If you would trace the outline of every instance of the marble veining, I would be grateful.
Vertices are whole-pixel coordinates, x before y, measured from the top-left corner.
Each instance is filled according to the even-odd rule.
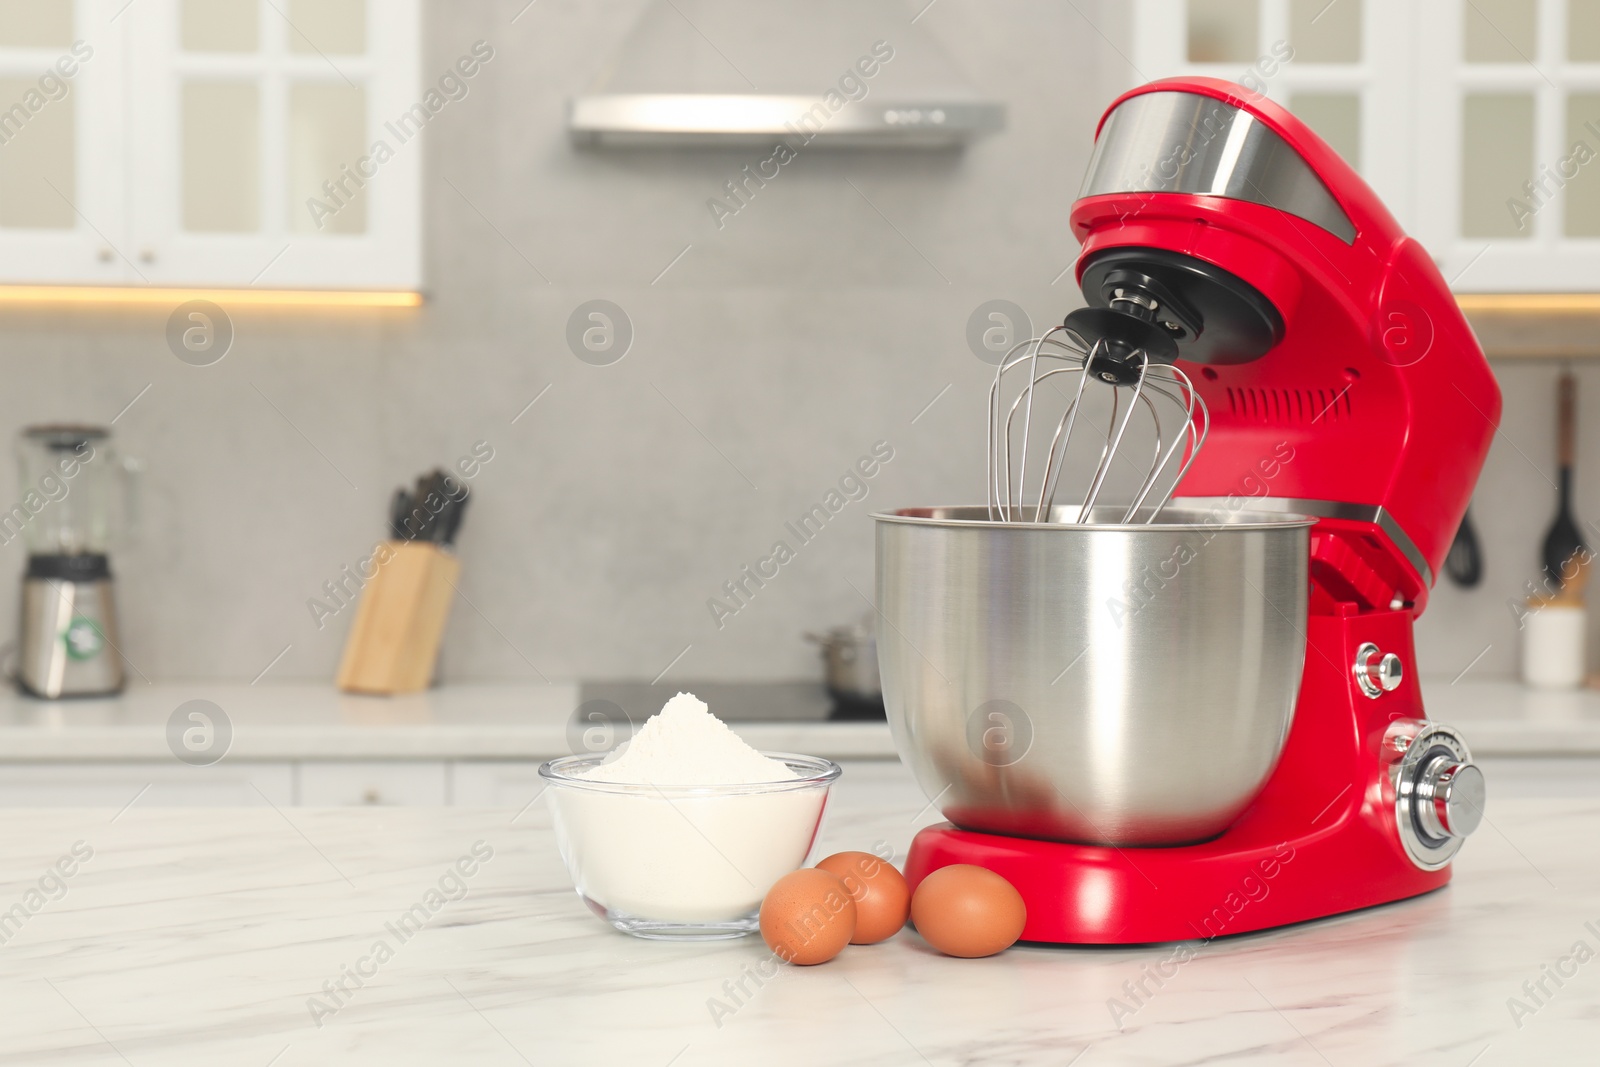
[[[562,1064],[725,1065],[1116,1064],[1491,1065],[1586,1062],[1600,1033],[1600,959],[1574,964],[1533,1003],[1526,989],[1582,941],[1599,952],[1600,868],[1591,848],[1600,833],[1600,800],[1580,789],[1564,799],[1491,797],[1490,823],[1463,848],[1452,886],[1420,899],[1296,927],[1190,946],[1119,949],[1018,948],[984,961],[941,958],[909,932],[812,969],[783,968],[764,979],[760,940],[682,946],[623,937],[589,914],[571,892],[541,803],[526,810],[394,809],[33,810],[0,813],[0,959],[5,991],[0,1059],[23,1064]],[[880,762],[847,767],[819,847],[826,850],[885,842],[902,853],[916,827],[934,818],[904,769]],[[57,861],[88,852],[67,877]],[[402,923],[421,902],[426,921]],[[1534,1009],[1513,1015],[1514,997]]]

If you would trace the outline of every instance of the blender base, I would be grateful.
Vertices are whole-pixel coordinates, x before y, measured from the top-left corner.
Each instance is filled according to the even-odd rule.
[[[1278,765],[1258,798],[1226,832],[1208,842],[1170,847],[1117,847],[1038,840],[960,829],[947,823],[925,828],[913,840],[905,872],[912,889],[931,871],[950,864],[973,864],[994,870],[1018,889],[1028,909],[1023,941],[1074,944],[1131,944],[1210,939],[1307,921],[1411,897],[1442,887],[1450,880],[1446,853],[1435,870],[1425,869],[1409,857],[1397,823],[1395,771],[1406,752],[1395,727],[1423,719],[1420,689],[1410,673],[1399,687],[1372,700],[1363,694],[1350,669],[1364,643],[1373,642],[1414,664],[1409,612],[1359,612],[1309,618],[1307,660],[1293,723]]]

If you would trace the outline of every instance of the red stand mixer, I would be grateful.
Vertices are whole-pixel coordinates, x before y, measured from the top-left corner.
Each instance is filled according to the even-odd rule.
[[[1411,634],[1470,496],[1500,417],[1500,390],[1443,277],[1357,174],[1295,116],[1235,84],[1209,79],[1170,79],[1130,90],[1107,110],[1071,227],[1083,245],[1075,271],[1087,302],[1064,326],[1082,346],[1082,379],[1100,378],[1124,394],[1144,371],[1188,421],[1172,498],[1123,512],[1086,497],[1082,511],[1052,505],[1048,470],[1039,504],[1009,512],[1011,475],[986,508],[920,508],[878,516],[879,645],[885,697],[898,748],[950,821],[916,835],[905,872],[912,885],[945,864],[976,864],[1003,874],[1027,901],[1026,941],[1107,944],[1193,940],[1269,928],[1411,897],[1446,884],[1453,855],[1481,818],[1485,784],[1458,732],[1425,719]]]

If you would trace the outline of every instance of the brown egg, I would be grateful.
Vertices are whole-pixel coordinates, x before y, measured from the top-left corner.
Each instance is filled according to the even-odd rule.
[[[766,894],[759,912],[760,931],[766,943],[781,960],[798,965],[814,965],[832,959],[848,944],[855,931],[857,908],[842,880],[828,871],[809,868],[794,871],[778,880]]]
[[[888,862],[870,853],[854,851],[833,854],[815,865],[841,878],[856,906],[857,918],[852,944],[863,945],[878,943],[892,936],[905,925],[910,905],[910,890],[901,872]]]
[[[1021,936],[1026,919],[1026,907],[1020,894],[1005,878],[987,869],[973,865],[957,864],[938,869],[926,876],[918,886],[911,900],[911,919],[918,933],[935,948],[948,955],[966,958],[989,956],[1008,948]]]

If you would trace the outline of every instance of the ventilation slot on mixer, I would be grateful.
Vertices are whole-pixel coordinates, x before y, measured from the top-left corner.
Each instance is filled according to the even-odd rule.
[[[1228,387],[1227,394],[1231,413],[1236,417],[1267,423],[1306,423],[1334,421],[1351,415],[1350,388],[1346,386],[1339,389],[1299,389]]]

